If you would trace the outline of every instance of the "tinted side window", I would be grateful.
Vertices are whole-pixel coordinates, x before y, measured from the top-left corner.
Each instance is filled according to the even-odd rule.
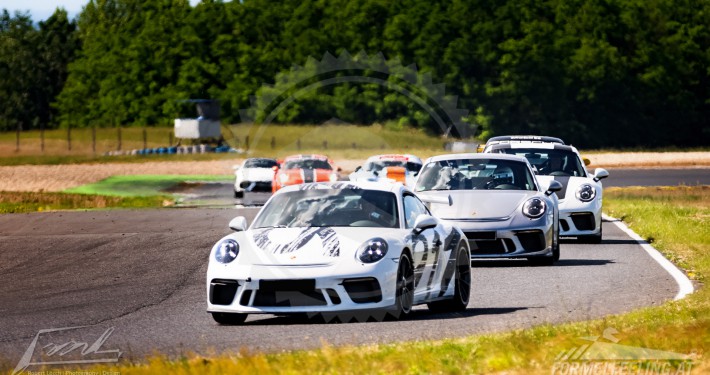
[[[426,207],[419,199],[411,195],[405,195],[403,198],[403,205],[404,213],[405,227],[409,229],[414,227],[415,222],[417,217],[422,214],[428,214],[428,211]]]

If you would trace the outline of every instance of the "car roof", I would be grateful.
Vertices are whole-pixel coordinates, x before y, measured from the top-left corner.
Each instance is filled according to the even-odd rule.
[[[375,155],[368,158],[366,162],[371,162],[379,160],[404,160],[421,164],[422,162],[420,158],[414,155],[410,154],[383,154],[379,155]]]
[[[490,138],[486,143],[486,147],[487,146],[499,143],[552,143],[564,145],[565,143],[562,139],[555,137],[546,136],[528,135],[506,135],[504,136],[498,136]]]
[[[527,163],[527,159],[521,156],[505,154],[475,153],[460,153],[458,154],[446,154],[434,156],[428,159],[427,158],[427,162],[434,162],[447,160],[470,159],[491,159],[506,160],[519,161]]]
[[[497,144],[491,145],[487,151],[495,150],[508,149],[551,149],[567,151],[578,153],[575,147],[568,145],[564,145],[552,143],[520,143],[512,144],[506,143],[504,144]]]
[[[291,185],[281,188],[276,194],[284,192],[307,190],[322,190],[341,189],[357,189],[383,191],[388,192],[392,192],[396,194],[400,194],[406,191],[411,191],[402,184],[398,182],[392,183],[388,183],[368,181],[339,181],[335,182],[319,182]]]
[[[308,159],[314,159],[330,161],[328,157],[324,155],[314,154],[300,154],[298,155],[294,155],[288,156],[283,159],[285,161],[297,160]]]

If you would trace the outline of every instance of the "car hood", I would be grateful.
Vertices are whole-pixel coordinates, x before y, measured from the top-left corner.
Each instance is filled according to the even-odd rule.
[[[495,190],[467,190],[455,191],[444,190],[440,191],[420,192],[418,194],[424,201],[428,197],[435,197],[444,198],[451,196],[453,203],[451,206],[441,203],[431,203],[430,208],[433,215],[443,219],[469,219],[492,220],[508,218],[513,215],[526,200],[539,193],[536,191],[517,191]]]
[[[246,168],[241,170],[243,179],[249,181],[271,181],[274,174],[274,170],[270,168]]]
[[[236,240],[245,251],[240,251],[239,258],[241,264],[278,266],[298,266],[331,265],[341,261],[354,259],[356,250],[367,240],[374,237],[382,237],[390,241],[399,229],[389,228],[318,227],[302,227],[298,228],[269,228],[251,229],[242,233]]]

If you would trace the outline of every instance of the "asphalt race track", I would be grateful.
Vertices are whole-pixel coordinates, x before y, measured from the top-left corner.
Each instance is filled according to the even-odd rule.
[[[41,329],[83,326],[98,333],[115,328],[103,347],[120,349],[126,359],[140,359],[157,351],[171,355],[192,352],[207,354],[246,349],[253,351],[275,351],[320,347],[325,342],[334,345],[373,343],[452,337],[552,323],[590,319],[665,302],[673,298],[678,290],[676,283],[646,252],[612,223],[604,222],[604,240],[601,246],[563,242],[561,260],[552,267],[529,267],[525,261],[477,261],[473,263],[473,289],[468,311],[458,314],[430,314],[425,307],[418,308],[412,320],[398,322],[328,323],[297,317],[278,317],[270,315],[251,315],[244,326],[218,326],[205,311],[205,273],[210,246],[228,232],[227,222],[237,214],[253,218],[257,208],[234,208],[232,195],[228,208],[198,208],[37,213],[0,215],[0,361],[17,362]]]

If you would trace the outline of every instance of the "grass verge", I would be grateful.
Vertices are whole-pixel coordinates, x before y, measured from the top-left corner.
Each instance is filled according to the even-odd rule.
[[[189,181],[227,181],[231,180],[232,176],[198,175],[127,175],[123,176],[113,176],[92,184],[83,185],[78,187],[65,190],[64,193],[87,194],[91,194],[108,196],[141,197],[166,195],[166,190],[182,183]]]
[[[20,213],[63,210],[88,209],[127,208],[156,208],[175,204],[171,196],[157,195],[145,197],[124,197],[80,194],[60,193],[51,193],[45,192],[41,193],[27,192],[0,192],[0,214],[13,213]]]
[[[585,336],[597,336],[610,326],[620,332],[615,335],[622,345],[668,351],[693,355],[692,367],[663,367],[657,372],[644,372],[644,367],[614,367],[614,373],[679,373],[710,373],[710,291],[704,287],[685,299],[598,320],[557,325],[545,325],[505,333],[473,336],[464,338],[352,347],[332,347],[325,344],[321,349],[272,354],[250,353],[247,349],[232,355],[225,354],[206,357],[191,354],[177,360],[158,356],[145,363],[129,363],[116,366],[99,366],[82,369],[97,372],[119,371],[123,374],[152,374],[295,373],[410,373],[414,374],[431,373],[496,373],[519,374],[582,373],[564,369],[556,359],[560,354],[590,342],[579,339]],[[622,219],[640,235],[654,243],[656,247],[691,270],[693,278],[703,281],[710,273],[710,235],[707,221],[710,216],[710,186],[697,187],[608,189],[605,193],[605,212]]]

